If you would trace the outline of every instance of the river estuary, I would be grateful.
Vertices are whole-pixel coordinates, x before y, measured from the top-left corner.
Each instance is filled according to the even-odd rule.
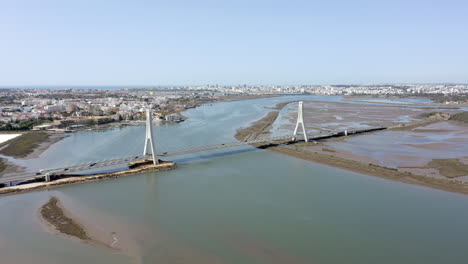
[[[0,263],[66,263],[70,264],[93,263],[292,263],[422,263],[468,263],[468,196],[400,183],[350,172],[293,158],[276,153],[247,146],[192,154],[173,158],[179,167],[171,171],[150,173],[85,184],[67,186],[51,190],[0,197]],[[178,124],[155,124],[155,133],[159,152],[219,143],[233,142],[236,129],[262,117],[278,103],[296,99],[340,102],[341,97],[299,96],[280,97],[218,103],[184,111],[189,120]],[[24,166],[35,169],[141,154],[144,140],[144,126],[130,126],[99,131],[80,131],[54,144],[37,159],[24,161]],[[38,209],[52,196],[58,197],[66,209],[98,229],[113,233],[113,242],[120,251],[85,243],[48,231],[38,217]]]

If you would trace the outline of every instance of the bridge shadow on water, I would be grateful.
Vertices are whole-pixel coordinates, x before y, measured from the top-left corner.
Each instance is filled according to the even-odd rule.
[[[192,157],[181,158],[172,160],[174,162],[180,164],[186,164],[191,162],[209,159],[220,157],[233,155],[250,152],[255,152],[281,145],[292,145],[298,142],[288,141],[287,142],[277,143],[271,143],[254,146],[250,145],[248,148],[237,150],[230,151],[226,151],[215,153],[204,155],[200,155]],[[303,142],[304,141],[299,141],[299,142]]]
[[[215,153],[203,155],[200,155],[192,157],[181,158],[172,160],[174,162],[178,164],[186,164],[192,162],[209,159],[226,156],[234,155],[243,153],[259,151],[261,149],[253,147],[252,147],[244,149],[229,151],[224,151],[219,153]]]

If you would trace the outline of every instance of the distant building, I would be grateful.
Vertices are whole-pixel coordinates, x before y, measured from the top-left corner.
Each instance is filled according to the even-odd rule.
[[[32,130],[47,130],[52,129],[57,127],[56,124],[50,123],[46,124],[45,124],[34,126]]]
[[[33,100],[25,100],[21,102],[22,106],[24,106],[31,105],[29,106],[36,105],[46,105],[52,102],[50,101],[52,100],[43,100],[39,99],[37,100],[31,99]]]
[[[181,116],[177,114],[170,114],[172,115],[167,115],[165,118],[166,121],[175,122],[180,122],[181,120]]]
[[[63,105],[48,105],[44,107],[44,108],[47,113],[58,112],[65,111],[66,109],[67,108]]]

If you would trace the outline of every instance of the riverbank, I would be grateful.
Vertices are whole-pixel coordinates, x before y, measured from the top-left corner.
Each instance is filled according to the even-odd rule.
[[[36,158],[49,147],[53,144],[66,137],[67,135],[60,133],[49,132],[39,131],[29,131],[31,132],[24,133],[19,136],[2,143],[0,146],[0,154],[17,158],[29,159]]]
[[[444,179],[441,179],[414,174],[409,172],[403,172],[396,169],[380,166],[369,163],[365,163],[336,157],[332,155],[327,155],[320,153],[312,152],[294,148],[294,145],[290,146],[275,146],[267,149],[286,155],[322,164],[363,174],[410,184],[414,184],[435,189],[464,194],[468,194],[468,184]]]
[[[257,121],[256,121],[249,126],[238,130],[237,131],[234,137],[240,141],[245,141],[252,140],[258,137],[262,134],[265,133],[269,133],[270,128],[273,123],[276,119],[279,113],[278,111],[274,111],[270,112],[264,117]]]
[[[343,97],[344,101],[359,102],[368,103],[370,102],[378,104],[404,104],[424,106],[436,106],[453,108],[454,107],[464,107],[468,106],[468,103],[452,102],[447,102],[443,103],[441,102],[437,102],[437,98],[431,98],[431,96],[407,96],[385,95],[376,96],[372,95],[347,95]],[[423,100],[427,100],[427,102],[417,102],[422,99]],[[405,99],[415,100],[413,101],[405,101]],[[371,100],[365,100],[369,98]],[[388,102],[383,101],[387,100]],[[394,102],[390,101],[394,100]]]
[[[255,95],[245,94],[243,95],[223,95],[220,97],[220,101],[234,101],[247,100],[254,99],[267,98],[278,97],[282,95],[270,94],[265,94]]]
[[[279,103],[276,106],[268,108],[278,110],[278,111],[270,111],[267,115],[260,119],[251,123],[248,127],[240,128],[236,131],[235,138],[240,141],[245,141],[254,139],[258,137],[263,134],[270,134],[269,129],[270,130],[272,125],[279,115],[279,111],[283,108],[288,104],[294,102],[294,101]]]
[[[457,193],[468,194],[468,184],[460,181],[415,174],[411,171],[377,165],[374,160],[367,157],[362,157],[355,154],[326,146],[321,144],[322,140],[314,142],[309,142],[291,143],[288,145],[270,145],[263,148],[294,157],[330,166],[364,174],[401,182],[423,186]],[[235,136],[239,141],[245,138],[254,139],[261,134],[270,133],[270,129],[278,116],[278,111],[274,111],[269,113],[261,119],[252,123],[249,127],[243,128],[238,130]],[[401,130],[413,129],[421,125],[421,123],[414,125],[402,126]],[[346,137],[334,138],[330,140],[324,140],[322,142],[342,140]],[[439,160],[438,166],[446,171],[447,166],[441,165]],[[438,121],[424,122],[424,125],[433,124]],[[453,174],[453,168],[448,175],[460,175],[460,173]],[[464,165],[457,162],[458,168]],[[288,104],[281,104],[281,108]],[[317,152],[315,148],[321,148]],[[453,164],[453,159],[449,161]]]
[[[68,136],[67,134],[62,133],[39,131],[31,131],[29,132],[23,133],[19,136],[13,138],[0,144],[0,153],[6,157],[1,158],[0,177],[11,175],[23,172],[25,172],[24,168],[15,164],[7,159],[11,157],[15,159],[24,159],[22,160],[34,159],[38,157],[53,144]]]
[[[52,181],[46,182],[41,179],[41,181],[32,182],[18,185],[0,188],[0,195],[6,195],[34,191],[49,189],[67,185],[91,182],[107,179],[118,178],[120,177],[134,175],[146,172],[161,171],[170,170],[176,168],[176,164],[172,162],[162,161],[156,165],[152,164],[152,160],[146,160],[139,163],[135,163],[129,164],[130,169],[115,172],[105,173],[101,173],[83,176],[79,175],[57,175],[51,176]]]

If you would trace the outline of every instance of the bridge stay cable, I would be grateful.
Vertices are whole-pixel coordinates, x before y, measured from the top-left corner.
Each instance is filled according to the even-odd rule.
[[[152,113],[151,109],[148,108],[146,111],[146,134],[143,155],[151,155],[153,159],[153,164],[157,165],[159,162],[158,157],[157,159],[156,152],[155,143],[153,139],[153,134],[152,117]],[[149,152],[149,148],[151,148],[151,152]]]
[[[59,173],[68,173],[76,171],[84,171],[97,168],[113,166],[126,163],[127,164],[132,161],[144,160],[152,156],[154,165],[159,163],[158,156],[172,156],[217,149],[244,145],[248,145],[254,143],[259,143],[291,139],[290,135],[271,136],[261,135],[257,138],[249,138],[243,141],[211,145],[165,152],[156,153],[156,142],[153,131],[151,110],[147,108],[146,115],[146,132],[144,144],[143,154],[135,154],[130,157],[122,157],[71,165],[63,168],[53,168],[43,169],[38,172],[16,177],[9,179],[4,179],[0,180],[0,183],[8,182],[23,181],[40,177],[44,177],[45,180],[49,181],[51,175]],[[299,137],[297,131],[300,123],[302,127],[304,139],[307,143],[308,139],[303,118],[303,102],[300,100],[298,107],[298,116],[295,129],[293,135],[293,140],[296,141]],[[158,141],[160,147],[162,141]],[[139,143],[134,146],[138,148]]]
[[[296,141],[297,137],[297,134],[299,126],[300,125],[302,126],[303,134],[305,143],[306,142],[308,142],[308,138],[306,130],[304,123],[303,116],[303,101],[299,101],[298,104],[298,113],[297,120],[295,128],[292,139],[294,141]]]

